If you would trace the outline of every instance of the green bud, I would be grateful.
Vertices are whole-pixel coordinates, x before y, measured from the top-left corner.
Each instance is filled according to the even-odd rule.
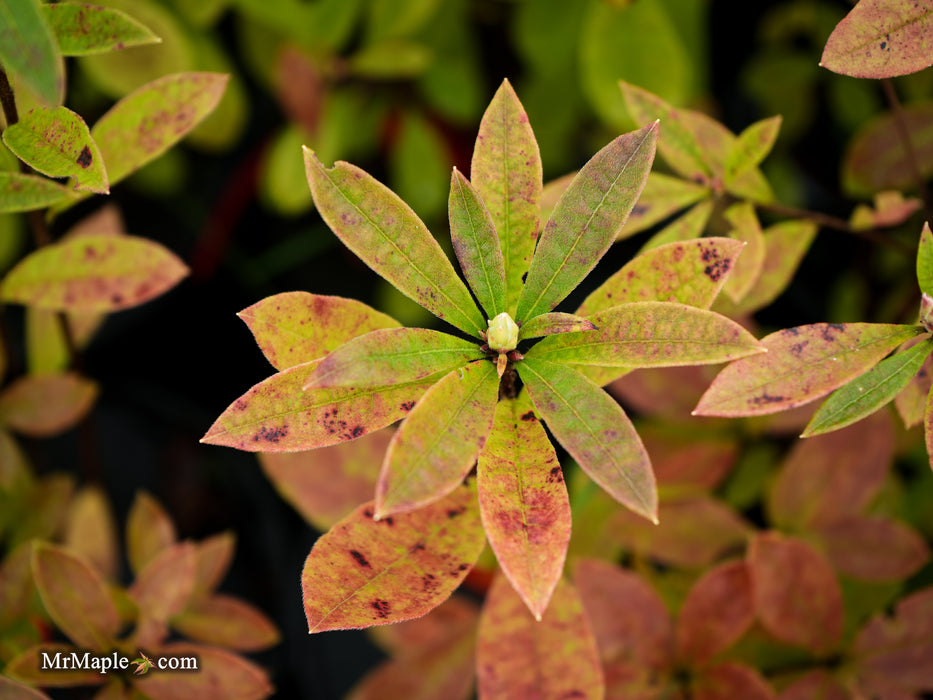
[[[502,312],[494,318],[488,321],[487,342],[490,349],[501,353],[510,351],[515,349],[518,342],[519,328],[507,312]]]

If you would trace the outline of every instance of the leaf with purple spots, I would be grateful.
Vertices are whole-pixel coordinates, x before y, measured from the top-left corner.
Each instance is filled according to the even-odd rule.
[[[734,302],[740,302],[756,284],[762,271],[766,254],[766,243],[753,206],[750,202],[742,202],[729,207],[724,215],[732,228],[729,236],[746,244],[740,259],[726,282],[723,292]]]
[[[812,418],[801,436],[808,437],[825,433],[845,427],[873,413],[891,401],[907,384],[919,370],[933,349],[933,339],[928,338],[922,342],[883,360],[866,372],[834,392],[820,407]]]
[[[622,304],[588,316],[598,330],[546,337],[527,352],[527,357],[574,364],[634,368],[720,363],[763,352],[757,340],[740,325],[716,313],[680,303],[647,301]]]
[[[323,219],[342,242],[365,263],[404,294],[437,316],[476,338],[487,327],[481,313],[440,246],[414,211],[391,190],[356,166],[339,160],[332,168],[326,168],[311,150],[305,147],[304,152],[306,174],[315,204]]]
[[[868,370],[900,344],[922,332],[919,327],[906,325],[858,323],[838,324],[819,323],[785,329],[765,337],[759,342],[768,352],[737,360],[723,369],[700,400],[693,415],[732,417],[770,414],[803,405],[828,393]]]
[[[75,190],[109,194],[109,185],[105,165],[100,152],[83,119],[76,113],[64,107],[57,107],[52,109],[36,108],[23,115],[18,122],[6,128],[2,135],[3,142],[18,158],[38,172],[54,178],[70,177]]]
[[[860,78],[887,78],[914,73],[930,66],[933,61],[933,8],[927,3],[920,3],[910,0],[863,0],[841,20],[827,40],[820,62],[821,66],[837,73]]]
[[[394,385],[414,382],[439,373],[446,374],[453,370],[485,357],[477,344],[443,332],[418,328],[392,328],[373,331],[349,341],[328,355],[321,363],[306,385],[306,389],[343,386],[368,387]]]
[[[588,317],[624,303],[647,301],[677,302],[705,309],[709,308],[722,288],[745,246],[742,242],[726,238],[705,238],[684,242],[672,242],[643,252],[624,266],[584,300],[575,313]]]
[[[499,386],[495,364],[487,361],[478,361],[449,373],[429,389],[419,401],[394,436],[387,451],[376,489],[376,516],[380,517],[422,506],[444,495],[461,483],[475,463],[492,427]]]
[[[582,168],[558,202],[545,227],[534,255],[516,312],[516,321],[522,322],[550,310],[566,297],[592,269],[615,240],[643,188],[654,158],[658,124],[653,122],[639,130],[618,137],[602,149]]]
[[[538,146],[525,111],[509,82],[504,80],[484,113],[477,137],[471,164],[471,182],[487,208],[500,242],[504,264],[506,296],[504,310],[514,317],[525,275],[528,271],[539,233],[540,201],[542,194],[542,168]]]
[[[620,406],[600,388],[572,368],[562,364],[527,358],[518,364],[518,370],[535,407],[536,414],[542,418],[553,435],[593,480],[619,502],[653,522],[657,522],[657,490],[648,455],[633,425]]]
[[[317,540],[305,563],[302,575],[303,598],[310,632],[367,627],[408,620],[423,615],[444,601],[464,579],[483,549],[485,540],[474,487],[460,486],[448,495],[420,509],[375,520],[373,503],[362,505]]]
[[[523,393],[521,398],[501,400],[497,406],[492,430],[478,461],[477,482],[479,500],[485,531],[504,573],[536,619],[540,620],[562,573],[571,531],[571,516],[569,499],[557,456],[527,397]]]
[[[30,254],[9,272],[0,286],[0,296],[5,301],[53,310],[75,312],[109,312],[133,307],[149,301],[169,290],[188,274],[188,269],[177,256],[162,245],[144,238],[103,234],[82,236],[49,245]]]
[[[399,327],[399,323],[394,319],[357,300],[334,296],[317,295],[304,292],[287,292],[267,297],[237,314],[248,326],[264,355],[278,371],[323,357],[351,339],[375,330]]]
[[[210,444],[224,445],[251,452],[293,452],[331,445],[358,437],[388,425],[405,416],[425,391],[437,381],[435,377],[409,384],[385,387],[365,388],[339,387],[304,391],[303,387],[321,361],[317,360],[282,371],[257,384],[227,408],[200,441]]]
[[[592,322],[585,318],[572,314],[557,312],[549,312],[532,318],[521,326],[519,333],[519,340],[563,333],[571,333],[596,329]]]
[[[494,582],[489,592],[481,615],[477,648],[477,668],[480,698],[572,698],[582,700],[596,700],[604,697],[604,685],[598,650],[579,595],[572,584],[564,578],[558,583],[550,604],[540,622],[534,618],[506,579],[501,575]]]
[[[103,53],[146,44],[160,43],[161,39],[132,17],[121,11],[114,8],[62,3],[62,4],[42,4],[42,11],[58,41],[60,49],[65,56],[80,56]]]

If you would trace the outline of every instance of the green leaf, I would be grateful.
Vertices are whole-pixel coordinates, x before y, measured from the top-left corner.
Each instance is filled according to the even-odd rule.
[[[908,0],[862,0],[836,27],[827,40],[820,62],[821,66],[837,73],[860,78],[887,78],[916,72],[933,65],[933,9],[929,5]]]
[[[227,446],[251,452],[289,452],[321,447],[356,438],[395,422],[406,415],[425,391],[436,382],[434,377],[421,382],[387,387],[363,388],[327,388],[306,391],[302,389],[321,361],[316,360],[281,371],[256,385],[226,409],[210,428],[200,442]]]
[[[365,46],[359,51],[348,57],[346,64],[351,75],[361,78],[378,80],[408,78],[413,78],[423,73],[430,63],[432,57],[430,49],[419,43],[402,39],[389,39]]]
[[[649,175],[644,188],[622,229],[619,235],[620,240],[645,230],[664,220],[686,207],[709,198],[712,192],[708,186],[653,171]]]
[[[701,237],[706,228],[713,211],[715,203],[714,199],[710,198],[702,200],[685,213],[678,217],[650,238],[643,246],[640,252],[645,252],[665,244],[693,240]]]
[[[142,238],[102,234],[81,236],[44,247],[26,257],[6,277],[0,286],[0,295],[5,301],[30,305],[46,309],[77,312],[109,312],[133,307],[155,298],[173,287],[188,274],[188,268],[171,252],[156,242]]]
[[[228,76],[216,73],[200,72],[189,72],[164,76],[144,85],[123,98],[98,120],[91,130],[91,135],[98,145],[106,166],[111,186],[164,153],[183,138],[215,108],[225,90]]]
[[[16,123],[6,128],[2,136],[3,142],[14,154],[37,171],[51,177],[71,177],[76,189],[105,194],[109,193],[107,174],[100,152],[84,121],[79,115],[64,107],[57,107],[53,109],[38,108],[31,110]]]
[[[5,70],[13,72],[29,86],[44,105],[51,107],[61,105],[64,96],[65,78],[64,63],[59,49],[46,20],[40,10],[40,3],[36,0],[6,0],[0,7],[0,63]]]
[[[491,101],[482,118],[471,163],[471,181],[488,209],[502,248],[506,279],[506,296],[505,309],[513,318],[522,292],[523,277],[529,269],[540,229],[539,217],[542,188],[542,167],[537,143],[524,109],[509,82],[505,79]]]
[[[745,247],[742,242],[726,238],[705,238],[690,241],[669,243],[643,252],[625,265],[585,299],[576,312],[581,315],[590,316],[621,304],[646,301],[678,302],[706,309],[712,304]]]
[[[554,362],[611,367],[663,367],[724,362],[762,352],[757,340],[740,325],[716,313],[679,303],[647,301],[621,304],[589,316],[598,330],[546,337],[525,355]]]
[[[785,329],[765,337],[760,342],[767,352],[759,355],[743,358],[729,365],[719,374],[700,400],[693,414],[731,417],[770,414],[803,405],[837,388],[868,370],[897,346],[922,332],[917,326],[862,323],[836,324],[820,323]]]
[[[782,118],[779,114],[752,124],[740,133],[728,154],[726,158],[724,183],[727,188],[736,180],[737,176],[759,165],[770,152],[778,136],[780,130]]]
[[[504,577],[498,576],[489,590],[481,615],[477,645],[478,695],[483,698],[573,698],[581,700],[599,700],[605,696],[599,652],[579,595],[573,585],[562,578],[555,589],[550,605],[539,622],[528,611],[523,601]]]
[[[654,157],[658,126],[655,121],[639,130],[619,137],[602,149],[581,169],[555,207],[538,244],[518,306],[516,320],[520,322],[549,311],[582,281],[614,241],[643,188]]]
[[[883,360],[869,370],[836,391],[824,402],[811,419],[801,437],[809,437],[841,428],[860,420],[888,403],[910,380],[918,371],[933,348],[933,339],[928,339],[908,349]]]
[[[392,514],[420,507],[448,493],[459,485],[475,463],[477,456],[485,443],[492,427],[499,386],[495,364],[481,360],[451,372],[429,389],[419,401],[394,436],[387,451],[376,489],[376,517],[380,519]]]
[[[52,620],[75,644],[101,652],[109,651],[121,626],[119,615],[105,583],[97,572],[81,558],[62,547],[45,543],[37,543],[33,548],[32,565],[35,582],[45,608]]]
[[[536,619],[540,621],[562,573],[571,531],[571,516],[569,499],[557,456],[525,393],[520,398],[500,401],[496,408],[492,431],[478,459],[477,482],[479,501],[485,531],[504,573]]]
[[[536,412],[545,422],[550,431],[590,477],[619,502],[653,522],[657,522],[657,491],[648,456],[634,427],[619,405],[596,385],[570,367],[525,357],[516,367],[534,404]]]
[[[916,265],[917,277],[921,292],[933,296],[933,233],[930,228],[929,222],[925,222],[922,231],[917,254]]]
[[[519,340],[563,333],[573,333],[583,331],[593,330],[597,327],[588,319],[576,315],[558,312],[549,312],[535,317],[526,322],[520,329]]]
[[[6,387],[0,396],[0,424],[6,425],[20,433],[34,437],[50,437],[71,428],[87,415],[98,395],[98,384],[73,373],[32,375],[21,377]]]
[[[421,616],[443,602],[464,579],[483,549],[485,540],[474,488],[461,485],[447,496],[414,511],[375,520],[373,503],[364,504],[318,539],[306,560],[302,574],[304,604],[310,633],[394,623]]]
[[[449,147],[444,136],[429,119],[413,111],[406,111],[401,114],[388,159],[388,176],[396,194],[410,206],[423,220],[438,221],[442,219],[448,199],[448,191],[445,182],[451,170],[452,160]],[[321,131],[326,134],[326,121],[340,118],[332,112],[326,112]],[[358,140],[358,134],[352,131],[351,139]],[[320,138],[321,146],[327,146],[327,142]],[[374,125],[370,129],[377,132],[379,127]],[[342,149],[341,156],[351,149]]]
[[[455,168],[452,174],[449,201],[449,219],[452,244],[461,268],[471,289],[485,312],[488,319],[494,318],[506,310],[506,286],[504,258],[501,250],[499,237],[492,219],[477,191],[465,177]]]
[[[0,213],[17,213],[42,209],[69,199],[70,195],[69,190],[56,182],[40,176],[10,172],[0,172]]]
[[[358,257],[402,292],[440,318],[475,336],[485,329],[482,315],[437,242],[414,212],[389,189],[355,166],[339,161],[330,169],[326,169],[310,149],[304,147],[306,174],[318,211],[333,231]]]
[[[108,52],[145,44],[158,43],[162,40],[154,34],[145,26],[122,11],[112,8],[64,3],[42,5],[42,10],[56,38],[62,54],[66,56],[78,56]]]
[[[907,385],[895,398],[896,409],[906,428],[909,429],[922,423],[927,398],[933,385],[933,354],[926,359],[919,372],[910,379]],[[909,342],[903,346],[904,350],[909,346]],[[917,338],[918,342],[923,338]]]
[[[333,296],[316,295],[305,292],[287,292],[267,297],[237,314],[248,326],[263,353],[272,365],[280,371],[324,356],[354,338],[375,330],[398,327],[399,323],[390,317],[357,300]]]
[[[418,381],[441,372],[445,374],[474,360],[486,357],[475,343],[442,332],[417,328],[394,328],[373,331],[349,341],[331,353],[323,360],[305,388],[314,388],[344,386],[365,387],[395,385]]]
[[[766,243],[753,206],[750,202],[741,202],[728,208],[724,215],[732,227],[730,237],[747,243],[741,257],[725,285],[723,291],[734,302],[740,302],[755,285],[760,277],[766,255]]]

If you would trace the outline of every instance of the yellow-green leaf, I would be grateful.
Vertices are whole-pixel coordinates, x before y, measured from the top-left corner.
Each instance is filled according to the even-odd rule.
[[[517,364],[517,369],[534,404],[536,412],[545,422],[550,431],[590,477],[619,502],[652,521],[657,522],[657,489],[648,456],[634,427],[620,406],[595,384],[570,367],[560,364],[527,358]]]
[[[725,184],[727,188],[734,182],[739,175],[760,164],[772,149],[779,133],[782,120],[780,114],[752,124],[739,134],[726,159],[725,166]]]
[[[533,410],[526,394],[517,399],[505,399],[497,405],[492,431],[478,459],[477,484],[480,507],[485,531],[504,573],[535,618],[540,620],[562,573],[571,531],[570,504],[560,465],[555,452]]]
[[[741,202],[729,208],[724,215],[732,227],[731,237],[744,242],[746,246],[736,266],[725,285],[723,291],[733,302],[740,302],[757,283],[762,271],[766,255],[766,243],[753,206],[750,202]]]
[[[310,149],[304,147],[307,179],[318,210],[325,221],[346,246],[375,271],[406,295],[439,317],[468,333],[477,336],[485,327],[482,315],[445,254],[417,215],[393,192],[360,169],[348,163],[338,161],[333,168],[326,169]]]
[[[78,423],[92,407],[98,393],[97,383],[72,373],[23,376],[6,388],[0,395],[0,422],[20,433],[34,437],[49,437],[65,431]]]
[[[417,510],[375,520],[373,503],[363,504],[318,540],[306,560],[302,574],[303,599],[310,632],[366,627],[393,623],[421,616],[444,601],[463,580],[481,553],[485,540],[474,487],[461,486],[445,497]]]
[[[709,198],[712,192],[708,186],[657,172],[653,170],[649,175],[644,188],[622,229],[619,234],[619,239],[623,239],[645,230],[669,217],[680,210]]]
[[[376,516],[380,518],[427,504],[456,488],[474,465],[492,427],[499,386],[495,364],[485,361],[478,361],[451,372],[429,389],[419,401],[394,436],[386,453],[376,492]]]
[[[925,222],[922,231],[917,254],[916,265],[917,277],[921,292],[933,296],[933,233],[930,228],[929,222]]]
[[[652,249],[669,243],[686,241],[700,238],[705,230],[713,211],[715,203],[715,199],[709,198],[703,200],[696,204],[688,211],[679,216],[655,234],[642,246],[641,253],[647,252]]]
[[[122,11],[112,8],[66,3],[42,4],[42,10],[56,38],[63,56],[77,56],[108,52],[145,44],[156,43],[162,41],[145,26]]]
[[[157,555],[175,543],[177,538],[174,524],[162,506],[154,498],[144,491],[138,491],[135,496],[127,517],[125,537],[128,561],[133,572],[138,575]]]
[[[118,546],[118,534],[115,519],[105,493],[101,488],[94,486],[87,486],[77,493],[71,503],[65,529],[64,544],[72,550],[82,556],[107,580],[116,581],[119,573],[120,554]]]
[[[52,107],[60,105],[63,101],[65,82],[64,63],[58,45],[46,20],[41,11],[39,0],[5,0],[0,6],[0,63],[6,71],[13,72],[31,88],[44,105]]]
[[[596,328],[592,322],[581,316],[559,312],[548,312],[535,317],[529,320],[520,327],[519,340],[563,333],[572,333],[582,331],[592,330]]]
[[[17,157],[37,171],[51,177],[71,177],[75,189],[105,194],[109,194],[109,186],[106,170],[100,152],[83,119],[76,113],[64,107],[57,107],[52,109],[36,108],[23,115],[18,122],[7,127],[2,134],[3,142]]]
[[[103,234],[82,236],[44,247],[25,258],[7,275],[0,286],[0,296],[4,301],[24,304],[46,309],[79,312],[109,312],[133,307],[155,298],[174,286],[188,274],[188,269],[180,259],[162,245],[144,238]]]
[[[44,177],[34,175],[10,172],[0,172],[0,213],[16,213],[42,209],[70,198],[69,190],[55,182]]]

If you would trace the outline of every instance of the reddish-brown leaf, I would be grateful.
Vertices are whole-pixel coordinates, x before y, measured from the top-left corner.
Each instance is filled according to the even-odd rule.
[[[541,621],[536,621],[508,581],[501,576],[496,579],[487,595],[480,622],[477,651],[477,665],[479,696],[482,700],[504,698],[603,698],[604,688],[597,647],[578,593],[568,581],[562,580],[555,590],[550,604]]]
[[[463,485],[445,497],[419,509],[375,520],[373,503],[361,506],[317,540],[304,566],[302,584],[309,631],[314,632],[388,624],[421,616],[446,599],[465,577],[482,550],[485,540],[474,489]]]
[[[691,699],[696,700],[776,700],[776,694],[770,685],[758,671],[737,663],[727,662],[707,670],[693,680],[691,687]]]
[[[501,400],[496,407],[492,431],[478,459],[477,484],[482,520],[490,543],[505,574],[536,619],[540,619],[562,572],[571,530],[571,516],[569,499],[557,456],[525,393],[518,400]]]
[[[182,634],[196,641],[226,648],[249,652],[264,649],[279,642],[279,633],[269,618],[255,607],[234,597],[222,594],[217,594],[193,603],[172,618],[171,626]]]
[[[127,515],[126,534],[127,556],[132,570],[137,574],[162,551],[176,542],[176,533],[174,525],[164,508],[154,498],[144,491],[138,491]]]
[[[695,421],[690,415],[697,402],[709,385],[716,373],[716,368],[711,366],[684,366],[667,368],[645,368],[633,371],[614,381],[607,387],[608,391],[619,399],[624,405],[647,415],[668,418],[677,418]]]
[[[755,535],[746,554],[751,578],[757,616],[766,629],[779,640],[808,649],[821,656],[837,649],[843,630],[843,609],[841,593],[837,579],[826,558],[803,541],[768,532]]]
[[[195,545],[189,542],[180,542],[170,546],[159,553],[139,572],[135,581],[128,591],[128,595],[137,605],[139,613],[134,639],[139,646],[148,647],[161,643],[168,632],[168,622],[170,618],[184,610],[190,600],[194,587],[197,564]]]
[[[192,599],[210,594],[220,583],[226,574],[233,557],[235,545],[235,537],[232,532],[226,531],[210,537],[195,545],[196,566],[195,585],[192,594]]]
[[[6,676],[0,676],[0,696],[7,700],[50,700],[49,696],[42,692],[27,685],[18,682]]]
[[[851,700],[850,694],[836,678],[822,668],[806,674],[784,689],[779,696],[779,700]]]
[[[895,582],[907,579],[925,565],[930,560],[930,551],[922,536],[914,529],[900,522],[877,516],[849,515],[819,526],[815,533],[823,548],[828,559],[839,572],[857,579],[878,582]]]
[[[305,292],[286,292],[266,298],[236,314],[246,323],[269,362],[279,371],[323,357],[349,340],[374,330],[398,327],[399,323],[390,317],[356,300],[333,296],[316,295]]]
[[[96,383],[72,373],[43,375],[27,375],[13,382],[0,396],[0,422],[19,432],[32,437],[50,437],[74,426],[87,414],[96,399],[98,391]]]
[[[739,640],[755,621],[755,610],[748,567],[744,561],[734,561],[722,564],[708,571],[694,584],[681,607],[677,630],[677,649],[679,659],[692,665],[704,665]]]
[[[707,432],[689,434],[683,424],[647,423],[639,426],[639,432],[652,459],[652,463],[659,486],[678,493],[712,489],[719,485],[732,469],[739,454],[739,445],[728,437]]]
[[[395,429],[387,427],[369,434],[361,438],[314,450],[292,453],[265,453],[259,455],[262,468],[281,496],[295,507],[306,520],[321,532],[326,531],[358,505],[373,498],[381,465]]]
[[[368,635],[393,658],[403,658],[422,654],[439,645],[445,644],[453,639],[473,635],[479,618],[479,606],[466,597],[454,595],[422,617],[396,624],[371,628]]]
[[[8,629],[17,618],[24,619],[32,598],[34,589],[31,568],[32,542],[25,542],[9,551],[0,563],[0,629]]]

